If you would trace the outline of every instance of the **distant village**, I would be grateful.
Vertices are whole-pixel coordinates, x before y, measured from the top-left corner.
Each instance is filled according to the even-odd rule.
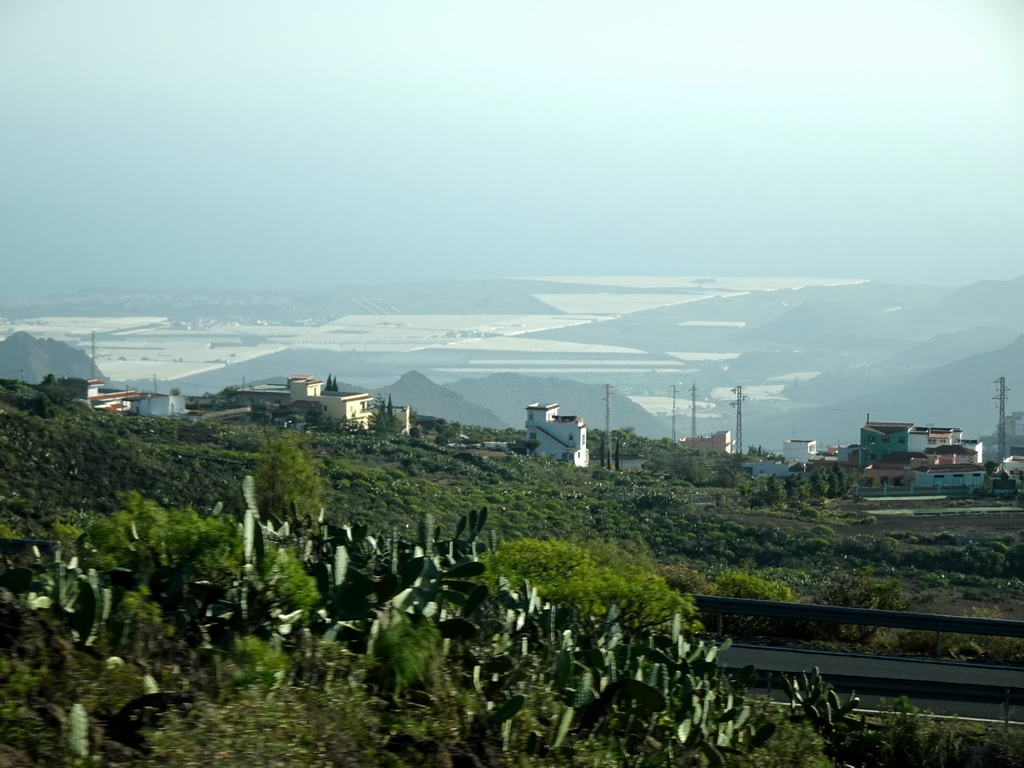
[[[986,460],[982,441],[964,436],[960,427],[921,426],[911,422],[873,422],[869,414],[859,430],[859,440],[846,445],[819,445],[812,439],[790,439],[783,441],[780,452],[759,460],[739,464],[751,480],[771,476],[784,479],[835,465],[865,478],[856,493],[865,497],[887,495],[965,497],[987,491],[997,495],[1016,494],[1024,478],[1024,445],[1007,444],[999,458]],[[382,424],[390,434],[408,434],[419,426],[431,426],[439,419],[414,413],[412,407],[375,398],[368,392],[340,392],[332,375],[323,380],[307,375],[289,375],[283,384],[259,384],[226,390],[218,394],[187,398],[178,392],[163,393],[110,389],[99,379],[64,378],[57,380],[72,396],[102,410],[120,414],[164,418],[205,419],[276,424],[299,431],[329,429],[353,431],[381,430]],[[479,448],[509,451],[571,463],[577,467],[613,466],[609,455],[595,456],[588,447],[586,419],[578,415],[560,415],[560,404],[527,403],[522,440],[480,443]],[[683,448],[731,455],[743,453],[730,429],[707,435],[682,437],[675,442]],[[615,470],[642,470],[646,460],[642,455],[616,455]],[[1005,419],[1006,436],[1015,439],[1024,421],[1024,412],[1015,412]]]

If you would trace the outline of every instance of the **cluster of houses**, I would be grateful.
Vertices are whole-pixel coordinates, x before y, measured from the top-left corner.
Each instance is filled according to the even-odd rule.
[[[374,397],[367,392],[344,392],[327,390],[324,381],[305,375],[291,375],[283,385],[262,384],[236,390],[235,399],[241,411],[250,412],[256,408],[263,408],[284,416],[294,417],[296,423],[310,423],[318,419],[329,419],[337,424],[344,424],[354,429],[369,429],[374,412]],[[76,398],[89,403],[92,407],[109,412],[154,417],[188,417],[196,415],[187,410],[185,397],[179,394],[143,393],[135,390],[107,388],[102,380],[65,378],[58,381]],[[397,431],[409,433],[411,409],[407,406],[390,406],[390,411]]]
[[[913,423],[893,422],[873,422],[869,420],[861,427],[858,460],[859,469],[867,476],[876,478],[881,485],[928,487],[965,486],[975,489],[983,487],[987,475],[983,459],[983,446],[980,440],[964,439],[960,428],[952,427],[917,426]]]
[[[828,446],[821,451],[814,440],[789,440],[784,443],[782,461],[748,462],[743,465],[752,477],[770,474],[784,477],[794,472],[804,472],[821,466],[836,465],[859,473],[879,486],[896,486],[932,489],[938,491],[949,488],[978,489],[984,487],[988,474],[983,462],[983,443],[978,440],[964,438],[962,429],[955,427],[918,426],[914,423],[898,422],[874,422],[869,419],[861,426],[859,443],[843,446]]]
[[[57,381],[75,398],[87,402],[96,409],[116,413],[156,417],[179,417],[187,415],[185,397],[179,394],[144,393],[129,389],[106,388],[104,381],[96,379],[62,378]]]
[[[274,411],[283,409],[307,422],[311,420],[311,414],[316,411],[337,424],[344,424],[354,429],[369,429],[374,415],[375,398],[367,392],[345,392],[328,389],[324,381],[305,375],[290,375],[284,385],[260,384],[238,390],[235,396],[236,400],[251,407],[260,406]],[[391,412],[395,420],[397,431],[408,434],[410,427],[411,409],[407,406],[391,406]]]
[[[797,473],[806,473],[822,467],[839,466],[872,479],[876,486],[911,487],[937,493],[956,491],[965,492],[981,489],[991,482],[995,489],[1016,487],[1016,479],[1024,478],[1024,455],[1012,455],[1003,459],[990,480],[983,458],[984,445],[980,440],[965,438],[960,427],[919,426],[913,423],[871,421],[870,415],[861,428],[859,442],[845,446],[818,446],[815,440],[792,439],[784,442],[780,459],[744,462],[743,469],[753,478],[769,475],[785,478]],[[586,426],[584,420],[576,416],[558,416],[558,404],[544,405],[533,403],[527,407],[526,429],[528,445],[534,447],[533,453],[585,466],[589,463],[586,445]],[[730,454],[736,451],[730,430],[722,430],[711,435],[681,438],[681,446]],[[637,467],[642,466],[642,457],[638,457]]]
[[[873,479],[878,486],[970,490],[983,488],[989,475],[983,461],[983,446],[980,440],[964,438],[960,427],[919,426],[911,422],[872,422],[869,417],[860,429],[860,442],[845,446],[827,446],[821,451],[815,441],[795,439],[784,441],[781,459],[746,462],[742,466],[752,478],[773,474],[782,478],[835,464]],[[283,385],[259,384],[237,390],[236,401],[248,411],[258,407],[295,417],[300,424],[325,419],[357,429],[369,429],[375,410],[375,399],[367,392],[338,392],[323,381],[307,375],[291,375]],[[590,465],[586,423],[580,416],[559,414],[559,404],[532,403],[526,407],[525,448],[529,454],[545,456],[583,467]],[[184,396],[104,388],[103,380],[63,379],[59,381],[74,395],[95,407],[112,412],[155,417],[182,417],[188,415]],[[685,447],[731,454],[736,450],[730,430],[723,430],[707,436],[682,438],[678,443]],[[1004,457],[993,478],[1014,485],[1013,479],[1024,477],[1024,454]],[[409,432],[411,409],[407,406],[390,406],[397,432]],[[642,467],[642,456],[629,466]]]

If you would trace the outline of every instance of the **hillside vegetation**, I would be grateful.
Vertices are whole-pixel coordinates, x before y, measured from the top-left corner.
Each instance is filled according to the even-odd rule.
[[[113,416],[70,402],[55,386],[4,381],[0,393],[0,535],[59,540],[56,558],[10,549],[0,587],[0,745],[0,761],[16,765],[482,765],[831,765],[963,765],[1006,764],[1015,742],[980,726],[931,727],[904,708],[870,724],[852,717],[845,705],[823,721],[808,710],[777,711],[749,697],[753,670],[724,675],[686,592],[706,592],[786,600],[812,591],[834,603],[899,608],[908,604],[900,582],[907,576],[987,590],[1019,591],[1020,541],[969,542],[851,535],[865,516],[837,508],[845,480],[833,472],[802,484],[746,483],[729,458],[683,451],[662,441],[644,443],[658,473],[616,472],[442,444],[431,435],[400,439],[366,434],[293,434],[272,428]],[[925,753],[930,738],[943,744],[932,756],[908,763],[908,754]],[[732,632],[772,632],[772,627],[735,624]],[[839,634],[831,640],[867,643],[871,638]]]

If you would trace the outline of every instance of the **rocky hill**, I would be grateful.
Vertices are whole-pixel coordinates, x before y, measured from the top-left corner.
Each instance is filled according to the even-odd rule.
[[[39,383],[46,375],[51,373],[58,377],[92,378],[94,374],[92,361],[84,351],[76,349],[65,343],[48,338],[38,338],[20,330],[0,342],[0,378],[21,379],[30,383]],[[102,379],[102,374],[97,371],[97,375]]]
[[[373,393],[384,398],[390,396],[395,404],[408,405],[421,416],[431,416],[462,423],[501,429],[512,425],[507,423],[493,411],[479,404],[472,402],[451,389],[438,385],[422,374],[416,371],[411,371],[404,374],[392,385],[377,390]]]

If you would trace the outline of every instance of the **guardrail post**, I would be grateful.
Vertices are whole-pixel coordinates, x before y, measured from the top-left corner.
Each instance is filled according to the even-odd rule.
[[[720,636],[723,632],[723,614],[718,612],[717,617],[717,632]]]
[[[941,656],[942,640],[942,635],[941,631],[937,631],[936,634],[934,648],[934,655],[937,659]]]
[[[1004,702],[1002,706],[1004,718],[1004,729],[1009,731],[1010,715],[1010,690],[1008,687],[1005,691],[1005,695]]]

